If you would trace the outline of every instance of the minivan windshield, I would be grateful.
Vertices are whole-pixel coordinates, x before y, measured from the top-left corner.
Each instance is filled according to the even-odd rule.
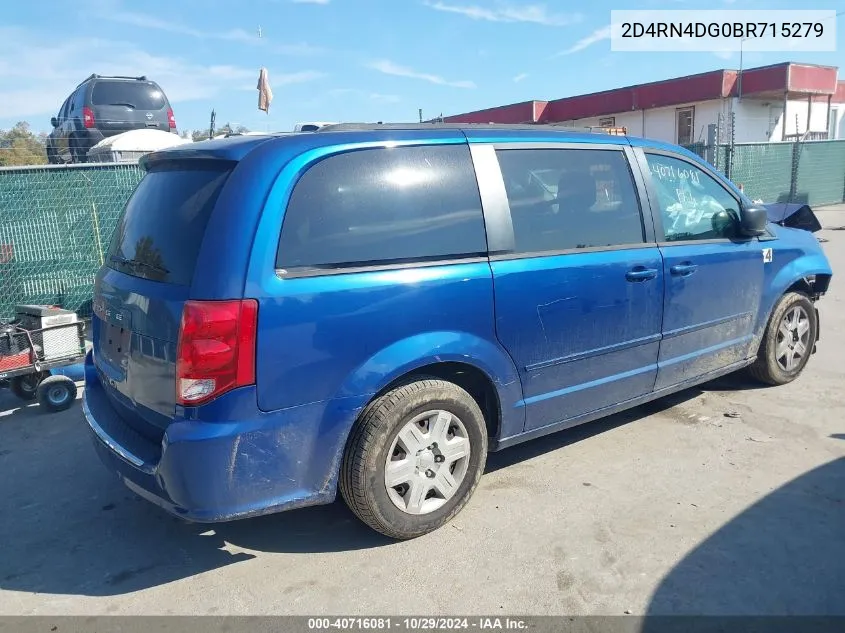
[[[230,164],[196,166],[189,163],[176,163],[152,168],[141,182],[127,204],[112,239],[106,263],[111,268],[136,277],[180,285],[190,285],[205,230],[213,208],[231,170]]]
[[[164,94],[158,86],[152,82],[130,81],[125,80],[111,81],[100,80],[95,83],[92,94],[92,102],[93,106],[124,105],[139,110],[159,110],[165,107],[166,101]]]

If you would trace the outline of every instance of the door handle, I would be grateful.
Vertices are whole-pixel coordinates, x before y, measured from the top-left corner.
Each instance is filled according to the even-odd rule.
[[[689,262],[684,262],[670,267],[670,271],[672,275],[685,277],[691,275],[697,271],[698,266]]]
[[[626,279],[630,282],[640,282],[655,279],[658,273],[657,269],[651,269],[640,266],[639,265],[626,273]]]

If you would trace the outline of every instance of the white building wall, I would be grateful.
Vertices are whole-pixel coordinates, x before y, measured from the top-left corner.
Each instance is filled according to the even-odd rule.
[[[686,104],[673,107],[659,108],[620,113],[603,117],[593,117],[566,122],[577,127],[588,126],[599,126],[602,119],[615,116],[615,127],[626,127],[629,134],[673,143],[677,143],[677,110],[691,106],[695,108],[693,124],[693,142],[705,142],[707,138],[707,127],[709,123],[716,123],[720,111],[725,115],[728,111],[728,101],[718,100],[713,100]]]
[[[831,136],[841,140],[845,139],[845,103],[840,103],[838,104],[832,104],[832,123],[831,128],[832,132]]]
[[[786,115],[784,121],[787,135],[802,134],[808,131],[808,102],[804,100],[789,100],[786,106]],[[828,108],[826,100],[812,103],[809,113],[809,132],[824,132],[827,126]],[[779,126],[774,140],[780,140],[783,128]]]
[[[719,114],[723,114],[723,143],[728,141],[731,111],[735,113],[736,127],[734,141],[738,143],[753,142],[780,141],[782,137],[784,118],[786,122],[786,134],[794,134],[797,122],[799,133],[807,132],[807,121],[808,105],[806,100],[791,100],[787,102],[786,118],[783,114],[783,101],[769,101],[747,98],[741,99],[732,98],[697,102],[671,107],[634,111],[568,121],[563,123],[577,127],[599,127],[603,119],[614,117],[615,127],[626,127],[629,134],[674,143],[678,143],[677,128],[677,109],[694,106],[694,133],[693,142],[707,142],[707,129],[710,124],[718,124]],[[827,101],[813,102],[810,114],[810,132],[825,132],[828,114]],[[837,111],[837,138],[845,138],[845,104],[831,104]]]
[[[735,134],[734,141],[738,143],[777,141],[781,140],[781,129],[783,118],[783,102],[764,101],[749,99],[733,99],[731,105],[735,114]]]
[[[642,137],[671,142],[676,142],[676,133],[675,108],[660,108],[645,111],[644,122],[642,133]]]

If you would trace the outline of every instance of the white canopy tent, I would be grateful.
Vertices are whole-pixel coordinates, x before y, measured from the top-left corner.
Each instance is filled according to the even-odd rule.
[[[114,162],[135,161],[145,154],[155,151],[193,142],[189,139],[183,139],[176,134],[154,129],[139,129],[109,137],[98,143],[88,151],[88,162]]]

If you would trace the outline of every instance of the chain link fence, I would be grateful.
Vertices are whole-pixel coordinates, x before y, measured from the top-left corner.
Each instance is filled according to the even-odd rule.
[[[793,142],[773,142],[730,144],[709,146],[703,142],[684,146],[710,163],[735,183],[743,185],[744,192],[751,198],[771,202],[804,203],[814,206],[820,206],[845,202],[845,140],[805,140]]]
[[[734,183],[743,185],[744,192],[753,200],[761,199],[767,202],[788,202],[792,188],[793,174],[793,157],[794,143],[760,143],[751,145],[739,144],[733,147],[727,146],[720,148],[721,164],[725,166],[727,171],[729,165],[729,176]]]
[[[22,304],[51,304],[78,311],[83,316],[90,316],[93,278],[103,261],[111,235],[126,202],[143,175],[143,171],[135,164],[83,164],[85,165],[11,168],[0,169],[0,305],[0,318],[10,318],[14,313],[14,306]]]
[[[845,139],[835,141],[821,141],[798,144],[797,151],[795,176],[796,182],[792,201],[805,203],[814,206],[836,203],[845,201]]]

